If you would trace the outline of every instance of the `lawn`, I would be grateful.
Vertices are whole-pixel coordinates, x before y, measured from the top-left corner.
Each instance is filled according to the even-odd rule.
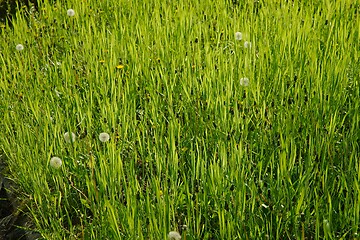
[[[360,3],[355,0],[268,1],[240,0],[225,1],[195,0],[174,1],[96,0],[38,1],[38,9],[22,7],[11,20],[1,27],[0,50],[0,130],[3,135],[0,139],[0,152],[9,168],[8,177],[18,185],[18,196],[37,231],[46,239],[177,239],[193,240],[240,239],[360,239],[360,66],[359,57]]]

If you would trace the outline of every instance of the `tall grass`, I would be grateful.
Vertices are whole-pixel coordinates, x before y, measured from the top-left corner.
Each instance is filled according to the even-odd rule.
[[[178,231],[186,239],[357,239],[359,230],[360,197],[359,124],[360,120],[359,59],[359,3],[350,0],[289,2],[281,1],[147,1],[49,1],[39,2],[39,10],[26,15],[26,9],[21,9],[12,23],[3,28],[0,41],[1,61],[0,129],[3,135],[0,139],[2,151],[7,157],[12,177],[21,187],[22,195],[39,232],[47,239],[166,239],[169,231]],[[54,156],[61,157],[63,165],[58,169],[50,167],[50,159]],[[74,132],[77,140],[69,143],[64,140],[64,132]],[[110,133],[110,142],[101,142],[98,135],[103,132]],[[249,86],[241,85],[240,78],[249,78]],[[243,40],[235,40],[235,32],[242,32]],[[75,10],[75,17],[66,16],[69,8]],[[18,43],[25,47],[22,51],[15,50]],[[245,41],[251,42],[251,47],[244,48]]]

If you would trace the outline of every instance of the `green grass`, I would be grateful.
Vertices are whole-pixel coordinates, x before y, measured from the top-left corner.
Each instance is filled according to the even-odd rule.
[[[39,11],[27,16],[25,8],[19,11],[11,26],[2,27],[0,42],[0,112],[1,150],[7,157],[12,179],[19,184],[22,195],[37,229],[45,239],[166,239],[169,231],[179,231],[184,239],[357,239],[360,229],[360,124],[359,3],[353,0],[288,2],[282,1],[240,1],[236,5],[229,1],[132,1],[46,1],[39,4]],[[53,169],[49,164],[52,156],[60,157],[64,163],[60,169]],[[75,132],[76,142],[67,143],[62,135],[66,132]],[[110,133],[110,142],[101,142],[98,137],[101,132]],[[239,80],[244,77],[249,78],[249,86],[242,86]],[[236,41],[234,32],[242,32],[243,40]],[[67,8],[75,9],[75,17],[67,16]],[[14,49],[17,44],[25,45],[23,51]],[[244,41],[251,41],[251,48],[244,48]]]

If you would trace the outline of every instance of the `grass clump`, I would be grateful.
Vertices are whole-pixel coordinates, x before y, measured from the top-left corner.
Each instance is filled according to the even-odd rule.
[[[155,0],[147,2],[125,1],[120,3],[113,1],[73,1],[39,2],[38,10],[25,17],[19,12],[13,22],[2,29],[0,44],[1,57],[0,112],[3,119],[0,125],[3,136],[0,140],[2,150],[7,157],[12,178],[21,186],[22,196],[40,233],[47,239],[179,239],[288,239],[346,239],[358,237],[360,204],[359,125],[360,120],[359,61],[359,24],[358,5],[351,0],[333,1],[315,1],[311,4],[290,1],[286,3],[254,1],[239,3],[232,1],[171,1],[163,2]]]

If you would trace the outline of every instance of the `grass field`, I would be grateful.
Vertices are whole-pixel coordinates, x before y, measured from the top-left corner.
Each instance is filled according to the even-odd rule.
[[[0,110],[1,152],[6,156],[13,180],[18,184],[21,192],[19,196],[44,239],[168,239],[169,231],[178,231],[183,239],[360,239],[360,124],[359,2],[355,0],[323,1],[234,1],[186,0],[182,1],[88,0],[51,1],[39,2],[39,11],[19,10],[11,25],[2,26],[0,42]]]

